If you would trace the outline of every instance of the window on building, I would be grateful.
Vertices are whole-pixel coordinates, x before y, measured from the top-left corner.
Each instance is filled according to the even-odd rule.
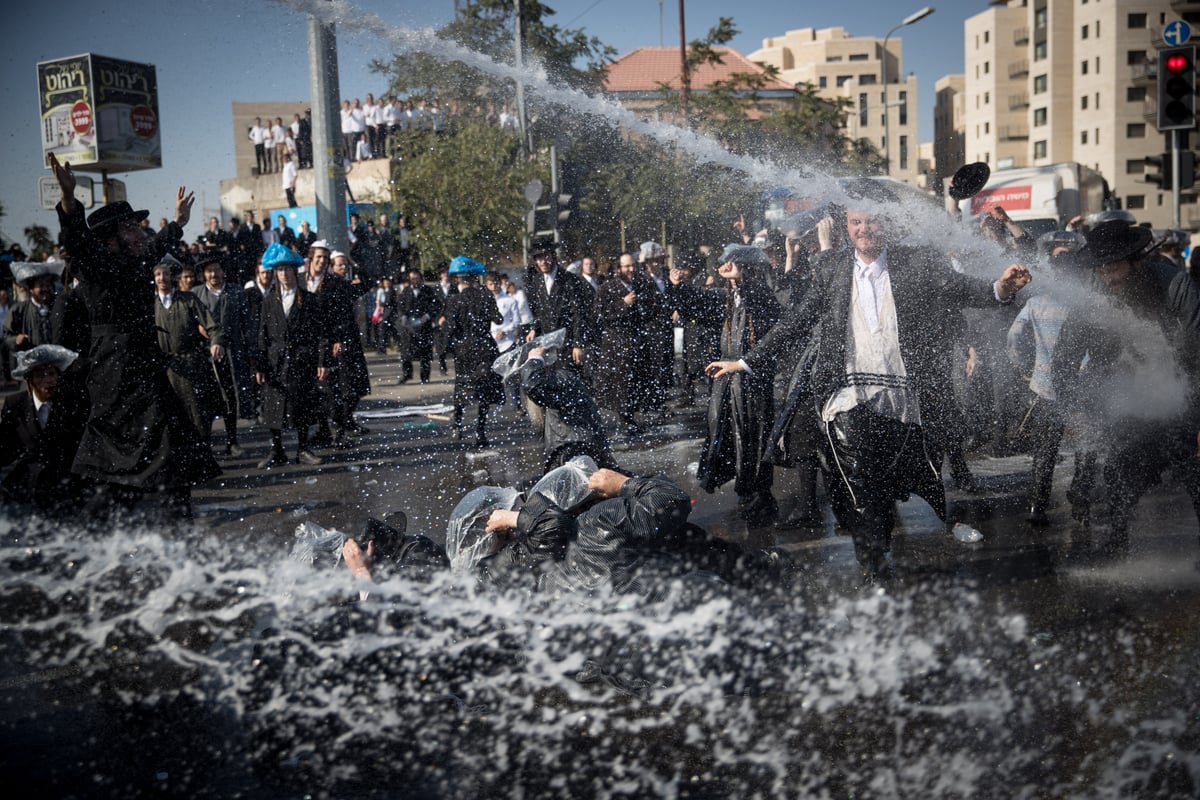
[[[1143,102],[1146,98],[1146,87],[1142,86],[1138,87],[1127,87],[1126,93],[1127,97],[1127,102]]]
[[[1081,107],[1080,105],[1081,110],[1088,110],[1089,96],[1085,95],[1081,97]]]
[[[1080,141],[1081,145],[1086,145],[1088,142],[1088,132],[1085,130],[1081,132]]]
[[[1144,50],[1131,50],[1127,52],[1127,65],[1139,65],[1145,63],[1146,59],[1146,54]]]
[[[859,124],[864,127],[868,125],[868,97],[867,93],[859,93]]]
[[[878,81],[878,76],[873,73],[859,75],[858,81],[859,85],[875,85]]]
[[[1084,24],[1081,28],[1081,39],[1085,39],[1085,40],[1089,38],[1089,26]]]
[[[1033,115],[1033,122],[1034,126],[1043,126],[1047,124],[1047,108],[1039,108],[1034,110]]]
[[[1048,87],[1048,76],[1044,74],[1035,77],[1033,81],[1033,88],[1034,94],[1038,94],[1046,92]]]
[[[1146,134],[1146,123],[1128,123],[1126,133],[1127,138],[1145,138]]]
[[[1100,39],[1101,31],[1101,24],[1098,19],[1095,24],[1095,37]]]
[[[990,31],[985,31],[983,35],[983,39],[985,44],[989,42],[990,40]]]
[[[1094,73],[1098,75],[1100,74],[1100,58],[1098,55],[1095,59],[1094,69]]]
[[[984,93],[984,97],[983,101],[985,106],[990,104],[990,91]]]
[[[908,116],[907,91],[899,91],[899,125],[908,125]]]
[[[841,87],[855,78],[851,75],[838,75],[836,78],[836,86]]]
[[[1139,210],[1145,208],[1145,195],[1127,195],[1125,199],[1125,207],[1129,210]]]
[[[1100,129],[1096,128],[1094,132],[1094,143],[1099,146],[1100,143]]]
[[[908,136],[902,134],[899,138],[899,166],[900,170],[905,171],[908,169]]]
[[[1100,98],[1100,92],[1096,92],[1094,99],[1094,109],[1098,111],[1101,107]]]
[[[985,122],[984,125],[984,131],[985,135],[990,133],[990,122]]]
[[[1034,143],[1034,158],[1039,159],[1046,158],[1047,154],[1047,140],[1041,140]]]
[[[868,54],[864,53],[857,53],[855,54],[849,54],[848,60],[852,62],[861,61],[867,61],[869,58]]]
[[[1147,13],[1129,13],[1127,19],[1127,27],[1131,29],[1145,29],[1147,26]]]
[[[1144,160],[1139,158],[1140,159],[1126,159],[1125,174],[1140,175],[1144,174]]]
[[[1047,42],[1037,42],[1034,47],[1034,60],[1036,61],[1045,60],[1047,56]]]
[[[826,63],[838,63],[842,62],[843,58],[841,55],[831,55],[826,57]]]
[[[1088,60],[1081,61],[1081,75],[1088,75],[1089,64]]]
[[[820,76],[818,80],[818,84],[819,88],[823,89],[827,88],[827,76]]]
[[[983,65],[983,72],[985,75],[990,74],[990,61],[985,61]]]
[[[1034,16],[1034,25],[1037,30],[1044,30],[1047,26],[1048,16],[1048,12],[1046,8],[1036,9]]]

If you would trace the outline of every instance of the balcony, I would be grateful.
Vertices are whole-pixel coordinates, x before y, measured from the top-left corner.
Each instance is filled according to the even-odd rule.
[[[1013,34],[1014,46],[1023,46],[1028,44],[1030,40],[1030,32],[1028,27],[1022,27],[1014,30]]]
[[[1008,107],[1010,111],[1026,109],[1030,107],[1030,101],[1028,93],[1021,93],[1023,94],[1010,95],[1008,99]]]
[[[1000,141],[1006,141],[1029,140],[1029,127],[1022,125],[1010,125],[1008,126],[1001,126],[997,128],[997,134]]]
[[[1151,83],[1156,81],[1158,65],[1157,58],[1147,58],[1141,63],[1129,65],[1130,79],[1133,84]]]
[[[1009,64],[1008,73],[1010,79],[1026,76],[1029,74],[1029,64],[1028,60],[1023,60]]]

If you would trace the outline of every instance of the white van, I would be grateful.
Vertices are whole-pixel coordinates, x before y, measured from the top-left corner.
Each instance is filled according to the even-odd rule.
[[[995,170],[984,188],[974,196],[958,203],[965,221],[988,212],[993,205],[1001,205],[1009,217],[1018,223],[1035,239],[1046,232],[1063,229],[1072,218],[1106,210],[1111,207],[1111,191],[1101,174],[1076,162],[1065,162],[1043,166]]]

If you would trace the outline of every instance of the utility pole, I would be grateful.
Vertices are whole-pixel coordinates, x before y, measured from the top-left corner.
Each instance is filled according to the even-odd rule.
[[[690,70],[688,62],[685,28],[685,0],[679,0],[679,20],[680,42],[681,74],[681,105],[684,127],[690,127],[689,118],[690,88]]]
[[[308,15],[308,41],[312,124],[314,185],[316,197],[317,231],[334,249],[349,252],[346,222],[345,193],[346,178],[341,149],[338,74],[336,40],[334,25],[324,23],[314,16]]]
[[[518,71],[516,82],[516,100],[518,120],[518,127],[520,132],[521,154],[527,158],[532,151],[528,136],[526,111],[523,79],[520,74],[523,69],[523,42],[524,36],[522,14],[522,0],[514,0],[514,32],[515,66]]]

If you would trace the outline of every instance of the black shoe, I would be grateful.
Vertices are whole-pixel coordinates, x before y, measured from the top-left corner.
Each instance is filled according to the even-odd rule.
[[[244,450],[239,446],[237,442],[230,442],[226,444],[225,451],[226,455],[236,458],[242,457],[244,454]]]
[[[490,442],[486,435],[482,435],[477,436],[475,443],[475,448],[485,448],[490,446]]]
[[[324,459],[316,455],[309,450],[304,449],[298,451],[296,458],[297,462],[312,466],[320,465],[324,463]]]
[[[748,523],[752,525],[764,525],[773,522],[778,514],[778,504],[770,494],[752,496],[747,502],[739,502],[739,515]]]
[[[331,446],[333,442],[333,438],[330,430],[325,428],[318,431],[317,435],[310,439],[308,443],[309,447],[323,448]]]
[[[439,361],[439,372],[442,374],[448,374],[448,369],[447,365],[445,361]]]
[[[287,465],[289,462],[284,452],[280,450],[273,452],[257,464],[258,469],[268,469],[275,466]]]

